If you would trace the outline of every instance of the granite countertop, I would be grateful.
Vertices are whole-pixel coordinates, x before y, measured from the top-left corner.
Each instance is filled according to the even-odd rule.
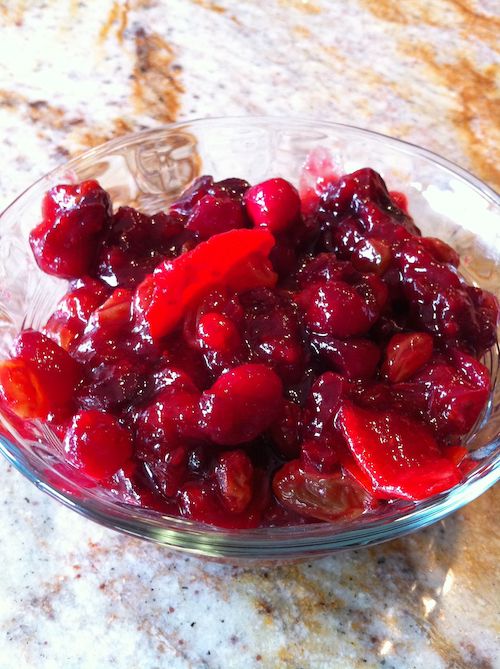
[[[233,114],[295,114],[352,123],[400,137],[432,149],[465,166],[494,187],[500,187],[499,54],[495,49],[500,23],[496,0],[354,0],[348,3],[323,0],[237,0],[104,0],[100,1],[15,0],[1,4],[0,125],[2,132],[0,207],[44,172],[84,149],[120,134],[181,118]],[[268,569],[234,567],[206,562],[117,534],[85,520],[41,493],[4,462],[0,462],[0,594],[0,669],[83,669],[117,667],[196,669],[279,667],[290,669],[367,667],[445,669],[500,667],[498,560],[498,488],[432,528],[395,542],[302,564]]]

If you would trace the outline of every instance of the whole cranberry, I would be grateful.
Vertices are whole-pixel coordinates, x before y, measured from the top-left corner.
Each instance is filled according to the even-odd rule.
[[[300,214],[301,201],[297,190],[287,181],[281,178],[274,178],[251,187],[245,194],[244,200],[248,214],[255,227],[266,227],[274,234],[280,233],[288,229],[294,222]]]
[[[208,193],[197,201],[190,214],[186,224],[186,229],[194,233],[202,240],[206,240],[214,235],[238,228],[246,227],[246,221],[241,203],[230,196],[224,193],[217,196]]]
[[[116,419],[109,414],[92,410],[78,413],[74,416],[64,441],[64,449],[68,461],[91,478],[102,479],[111,476],[121,468],[132,455],[132,438],[128,431],[120,425]]]
[[[211,388],[203,393],[200,401],[201,423],[204,434],[215,443],[223,445],[235,445],[250,441],[268,429],[280,413],[282,406],[282,383],[274,371],[262,364],[247,364],[236,367],[220,376]]]
[[[369,301],[354,287],[343,281],[329,281],[331,282],[318,284],[304,291],[298,296],[299,304],[303,307],[305,322],[310,332],[320,335],[346,338],[366,334],[377,319],[378,314],[372,307]]]

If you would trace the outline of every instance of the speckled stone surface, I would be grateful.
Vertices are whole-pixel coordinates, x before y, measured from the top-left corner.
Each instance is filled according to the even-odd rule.
[[[475,172],[494,187],[500,187],[499,94],[500,55],[495,49],[500,23],[497,2],[465,0],[354,0],[348,3],[319,0],[269,0],[265,2],[217,0],[42,1],[12,0],[0,4],[0,126],[2,133],[0,206],[5,205],[35,178],[84,149],[119,134],[181,118],[211,115],[262,113],[304,115],[360,125],[407,139],[443,154]],[[364,667],[445,669],[500,668],[498,488],[431,529],[386,545],[276,569],[236,568],[190,558],[114,533],[81,518],[45,496],[4,463],[0,463],[0,669],[216,668],[264,668],[308,669]]]

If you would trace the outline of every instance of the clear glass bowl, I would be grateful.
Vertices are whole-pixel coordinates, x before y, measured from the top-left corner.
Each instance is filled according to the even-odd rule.
[[[490,188],[459,167],[424,149],[358,128],[324,122],[266,118],[220,118],[181,123],[116,139],[89,151],[42,178],[15,200],[0,218],[0,357],[6,357],[13,338],[22,327],[41,327],[65,291],[66,283],[41,273],[33,259],[27,242],[29,231],[39,220],[42,195],[56,183],[95,178],[110,192],[115,205],[131,204],[151,213],[165,207],[197,175],[207,173],[219,179],[237,175],[253,183],[278,174],[297,183],[303,163],[311,150],[318,146],[328,149],[345,172],[367,165],[381,172],[391,188],[408,194],[410,210],[424,234],[440,237],[457,249],[462,259],[462,271],[476,284],[499,294],[500,208],[499,198]],[[220,559],[256,560],[306,558],[389,540],[431,524],[479,496],[498,480],[500,469],[500,384],[498,380],[498,350],[491,350],[484,359],[492,374],[494,387],[488,407],[465,441],[477,464],[462,483],[451,490],[420,503],[398,502],[351,522],[249,530],[227,531],[123,504],[107,492],[81,487],[59,472],[56,465],[61,462],[60,445],[48,428],[39,422],[32,426],[33,438],[24,438],[1,412],[0,449],[7,459],[33,483],[72,509],[104,525],[174,548]]]

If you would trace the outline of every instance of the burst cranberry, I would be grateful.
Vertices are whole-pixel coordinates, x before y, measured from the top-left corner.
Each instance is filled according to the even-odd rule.
[[[313,284],[320,284],[332,281],[343,281],[351,284],[356,282],[360,277],[360,273],[356,270],[351,263],[343,260],[338,260],[334,253],[321,253],[309,259],[300,269],[297,276],[297,281],[299,288],[304,289]]]
[[[392,201],[396,207],[405,213],[408,213],[408,200],[405,194],[398,191],[390,191],[389,194]]]
[[[189,481],[180,488],[178,496],[179,505],[181,514],[190,519],[226,528],[252,528],[258,526],[261,520],[263,511],[270,502],[267,479],[255,472],[255,481],[252,499],[245,509],[239,513],[232,513],[220,500],[220,494],[214,485],[209,481]]]
[[[219,352],[233,352],[240,348],[241,344],[241,338],[237,329],[230,319],[226,318],[224,315],[213,312],[210,312],[203,315],[199,320],[197,329],[198,339],[201,345]]]
[[[288,401],[284,401],[282,412],[279,418],[271,427],[271,434],[275,448],[284,458],[289,459],[297,458],[300,453],[300,445],[303,427],[303,410],[296,402]]]
[[[297,191],[287,180],[276,178],[261,183],[252,187],[246,192],[244,200],[248,213],[255,227],[266,227],[274,234],[282,232],[290,227],[300,214],[301,201]]]
[[[17,415],[28,418],[47,418],[51,413],[60,418],[68,415],[72,407],[75,390],[82,377],[82,371],[79,365],[60,347],[41,333],[31,330],[25,330],[17,337],[14,346],[15,356],[13,360],[0,363],[0,390],[4,398]]]
[[[366,380],[374,376],[380,357],[380,349],[375,343],[367,339],[355,338],[344,340],[328,337],[316,336],[312,335],[311,344],[318,353],[322,361],[329,367],[351,380],[361,379]]]
[[[175,215],[179,215],[187,219],[194,211],[198,202],[207,195],[214,197],[228,197],[241,204],[245,193],[250,186],[245,180],[234,178],[229,178],[218,182],[214,182],[212,176],[203,176],[196,179],[190,187],[171,205],[170,212]]]
[[[457,267],[459,266],[459,257],[455,250],[453,249],[447,244],[441,240],[431,237],[422,237],[419,242],[425,249],[431,253],[435,260],[442,263],[447,263]]]
[[[124,407],[131,402],[139,400],[146,391],[148,369],[140,361],[128,358],[124,355],[113,360],[105,360],[94,366],[88,372],[86,379],[77,392],[75,400],[80,408],[89,409],[98,409],[104,411],[115,411]]]
[[[268,429],[278,416],[282,408],[282,384],[278,376],[266,366],[261,364],[248,364],[235,368],[220,376],[211,389],[202,395],[200,406],[204,433],[215,443],[223,445],[235,445],[250,441]]]
[[[390,196],[385,183],[380,175],[370,168],[364,168],[340,178],[338,182],[326,190],[321,199],[321,207],[323,218],[331,217],[335,220],[345,217],[351,213],[357,214],[365,226],[368,232],[376,231],[379,235],[383,228],[399,225],[404,226],[411,234],[418,234],[418,230],[408,216],[400,210]]]
[[[189,475],[188,466],[188,450],[185,445],[174,441],[173,443],[164,443],[155,445],[144,459],[143,465],[146,475],[151,481],[154,489],[167,498],[172,498],[176,496],[178,491],[187,479]]]
[[[285,383],[298,383],[302,377],[307,360],[299,320],[295,306],[286,295],[267,289],[257,289],[245,293],[242,297],[242,303],[245,309],[245,318],[244,325],[246,338],[250,348],[259,359],[272,367]]]
[[[91,279],[87,279],[76,285],[73,290],[69,291],[59,303],[56,309],[49,319],[44,329],[45,334],[55,341],[58,345],[67,350],[82,334],[92,313],[103,303],[108,294],[108,290],[101,282]]]
[[[112,287],[120,286],[128,288],[132,288],[144,279],[145,275],[153,271],[157,264],[163,259],[176,253],[176,241],[183,231],[182,223],[174,217],[161,214],[152,217],[141,213],[130,207],[120,207],[113,217],[110,230],[105,239],[97,263],[97,276]]]
[[[352,252],[351,261],[356,269],[362,272],[373,272],[377,274],[383,274],[388,268],[392,259],[392,253],[389,245],[381,240],[366,238],[360,240],[354,247]]]
[[[220,454],[215,470],[215,474],[221,498],[228,510],[234,513],[241,513],[247,508],[252,498],[253,492],[253,467],[251,461],[244,451],[238,450]]]
[[[331,474],[339,470],[340,460],[340,454],[338,448],[338,440],[333,439],[332,434],[324,437],[308,440],[303,443],[301,447],[301,466],[305,472],[315,474],[320,473],[327,474]]]
[[[184,191],[180,198],[179,198],[170,206],[170,212],[187,218],[196,204],[203,196],[207,194],[214,183],[212,177],[207,175],[196,178],[189,188]]]
[[[423,333],[408,333],[394,335],[389,342],[386,349],[386,358],[383,367],[383,372],[391,383],[396,383],[407,380],[419,369],[431,359],[433,352],[433,341],[430,335]]]
[[[347,384],[343,378],[339,375],[331,372],[326,372],[316,379],[311,388],[306,407],[305,421],[307,425],[306,433],[311,437],[320,437],[325,433],[333,430],[334,426],[334,418],[339,408],[341,399],[347,390]]]
[[[76,185],[60,185],[53,188],[46,194],[42,207],[42,222],[30,233],[30,243],[36,260],[43,271],[64,278],[75,278],[90,274],[96,257],[100,240],[109,227],[111,215],[111,203],[108,195],[96,181],[86,181]]]
[[[459,351],[455,351],[451,361],[441,360],[432,361],[418,372],[409,382],[396,385],[394,389],[405,397],[417,399],[419,394],[423,401],[423,410],[441,434],[466,434],[475,424],[486,404],[490,390],[490,379],[487,369],[473,357]]]
[[[121,426],[113,416],[97,411],[85,411],[75,415],[64,441],[64,448],[68,461],[91,478],[102,479],[111,476],[125,464],[132,454],[132,440],[128,431]]]

